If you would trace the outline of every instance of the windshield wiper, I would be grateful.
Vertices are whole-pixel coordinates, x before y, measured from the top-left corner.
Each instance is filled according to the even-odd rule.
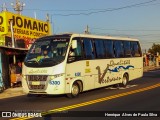
[[[36,59],[32,59],[30,60],[26,60],[26,62],[31,63],[37,63],[37,60]]]
[[[42,62],[53,62],[58,63],[58,61],[53,59],[54,58],[45,58],[47,59],[42,59]]]

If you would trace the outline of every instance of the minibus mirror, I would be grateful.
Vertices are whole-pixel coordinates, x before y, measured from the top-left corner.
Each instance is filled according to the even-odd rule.
[[[77,40],[72,40],[72,49],[76,49],[77,47]]]

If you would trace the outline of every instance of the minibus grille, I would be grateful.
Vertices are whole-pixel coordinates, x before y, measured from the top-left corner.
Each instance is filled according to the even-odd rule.
[[[45,88],[45,85],[29,85],[29,89],[32,90],[37,90],[37,89],[41,90]]]
[[[46,81],[48,76],[46,75],[28,75],[27,77],[28,81]]]
[[[45,89],[46,83],[48,76],[46,75],[28,75],[27,77],[28,85],[30,90],[40,90]]]

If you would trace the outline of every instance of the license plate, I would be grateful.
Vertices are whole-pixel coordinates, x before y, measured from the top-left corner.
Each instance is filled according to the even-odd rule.
[[[32,82],[32,85],[40,85],[40,82],[36,81]]]

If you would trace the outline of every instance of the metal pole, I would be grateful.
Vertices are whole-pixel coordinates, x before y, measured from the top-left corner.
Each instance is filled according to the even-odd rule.
[[[12,43],[12,48],[15,48],[15,42],[14,37],[13,24],[11,19],[10,23],[11,31]],[[13,63],[16,64],[16,55],[13,55]]]
[[[6,4],[7,3],[3,3],[2,7],[2,11],[7,11]]]
[[[85,34],[90,34],[89,30],[89,26],[87,25],[85,30]]]
[[[13,24],[11,19],[10,24],[11,32],[12,44],[12,48],[15,48],[15,42],[14,37]]]
[[[13,58],[13,63],[16,64],[16,55],[14,53]]]
[[[159,52],[157,52],[156,62],[156,66],[159,67]]]
[[[52,17],[54,16],[52,14],[51,17],[51,21],[52,27],[53,29],[50,28],[52,34],[54,34],[54,29],[55,27],[54,22]]]
[[[35,11],[34,14],[35,19],[37,19],[37,16]]]

